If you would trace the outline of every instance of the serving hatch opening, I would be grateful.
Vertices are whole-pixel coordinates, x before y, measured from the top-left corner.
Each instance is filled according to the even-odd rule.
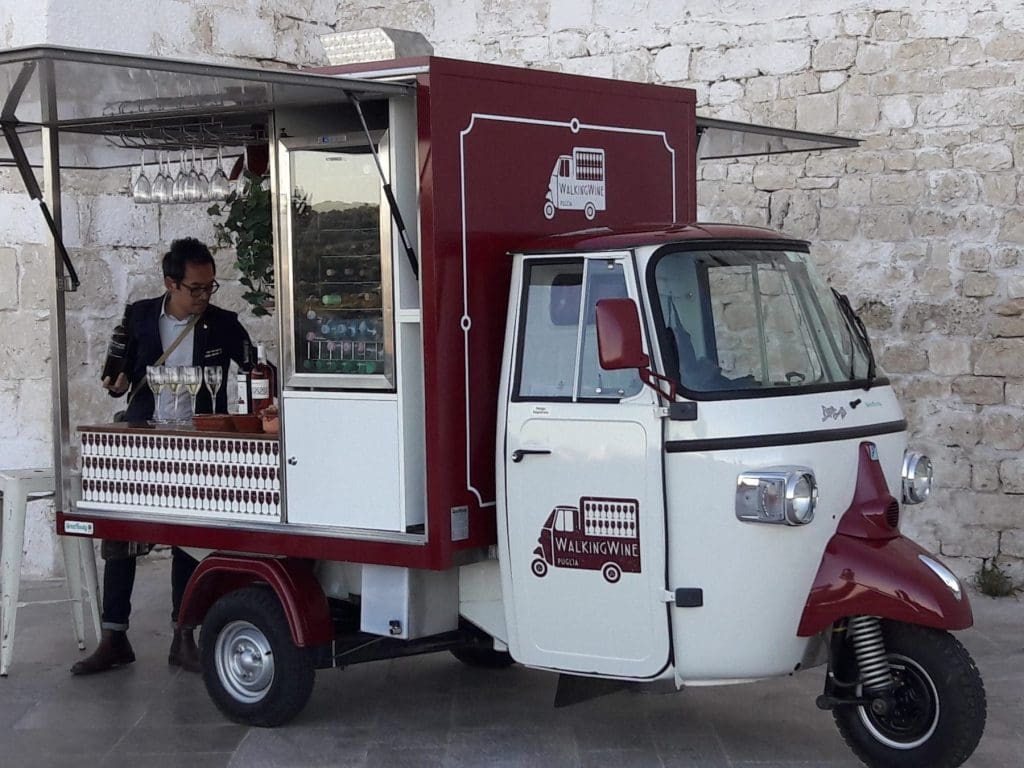
[[[861,142],[852,138],[715,119],[697,116],[696,120],[698,141],[697,146],[697,160],[707,160],[855,147]]]

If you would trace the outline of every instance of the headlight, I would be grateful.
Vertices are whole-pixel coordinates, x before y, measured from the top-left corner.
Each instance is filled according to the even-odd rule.
[[[926,455],[908,451],[905,455],[901,473],[902,481],[903,501],[908,504],[916,504],[925,501],[930,493],[933,475],[933,469],[931,461]]]
[[[814,475],[810,469],[799,467],[785,467],[776,469],[741,473],[738,477],[736,495],[736,516],[740,521],[795,525],[803,525],[812,521],[817,498],[817,490]]]

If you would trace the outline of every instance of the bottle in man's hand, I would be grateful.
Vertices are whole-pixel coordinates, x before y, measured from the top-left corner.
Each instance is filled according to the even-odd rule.
[[[116,382],[120,374],[124,372],[126,364],[126,356],[128,344],[128,321],[129,305],[126,304],[123,318],[114,329],[108,346],[108,350],[101,376],[101,380],[107,380],[112,384]]]

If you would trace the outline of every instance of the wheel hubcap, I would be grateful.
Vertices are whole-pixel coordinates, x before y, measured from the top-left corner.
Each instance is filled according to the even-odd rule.
[[[894,681],[889,707],[886,713],[878,714],[865,707],[857,707],[863,724],[876,740],[894,749],[907,750],[919,747],[931,737],[937,727],[940,710],[939,697],[934,683],[926,671],[916,661],[901,655],[891,654],[889,658]]]
[[[274,661],[272,647],[263,632],[251,623],[243,621],[234,621],[225,626],[218,636],[215,647],[215,660],[218,677],[231,696],[242,703],[256,703],[266,695],[274,679]]]

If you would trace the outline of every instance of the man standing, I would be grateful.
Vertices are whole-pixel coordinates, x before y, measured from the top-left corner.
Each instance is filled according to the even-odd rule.
[[[165,295],[133,303],[128,309],[126,369],[114,382],[104,379],[102,384],[114,398],[130,392],[125,422],[145,422],[154,415],[154,395],[145,382],[146,366],[156,364],[166,350],[171,350],[161,364],[169,366],[221,366],[225,381],[231,359],[241,365],[249,337],[235,314],[210,304],[210,297],[218,290],[215,261],[206,245],[191,237],[174,241],[162,261]],[[136,659],[127,637],[136,563],[138,545],[132,542],[103,542],[105,564],[103,582],[102,639],[94,653],[72,666],[72,675],[94,674],[131,663]],[[199,660],[192,627],[177,628],[178,613],[185,589],[198,562],[182,550],[173,546],[171,576],[173,637],[167,662],[198,673]],[[170,392],[162,392],[161,412],[174,415]],[[202,389],[196,410],[210,410],[210,395]],[[216,411],[226,412],[226,387],[218,393]]]

